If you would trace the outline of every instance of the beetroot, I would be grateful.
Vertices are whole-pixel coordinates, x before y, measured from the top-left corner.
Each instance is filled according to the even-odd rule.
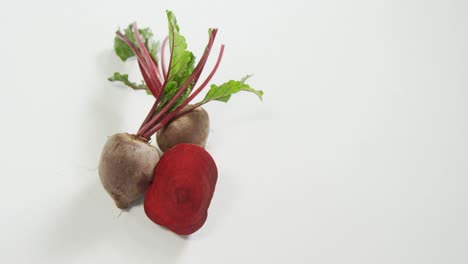
[[[145,195],[144,207],[146,215],[154,222],[180,235],[188,235],[193,233],[202,227],[207,217],[207,211],[211,201],[214,192],[217,179],[217,168],[212,156],[202,148],[196,145],[183,143],[177,145],[169,150],[163,155],[155,169],[153,182],[148,189]]]
[[[119,133],[110,137],[103,148],[99,165],[99,174],[103,186],[112,198],[118,208],[124,209],[128,207],[130,203],[142,197],[152,180],[154,169],[159,159],[159,154],[156,148],[148,144],[137,137],[126,133]]]
[[[180,143],[189,143],[198,145],[204,147],[208,138],[209,128],[209,116],[205,109],[199,107],[187,113],[172,121],[157,132],[156,137],[157,143],[160,149],[164,152]]]

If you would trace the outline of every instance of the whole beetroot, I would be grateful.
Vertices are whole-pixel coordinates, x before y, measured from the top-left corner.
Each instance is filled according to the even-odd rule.
[[[125,209],[134,201],[142,197],[152,180],[155,166],[159,160],[160,156],[156,148],[138,138],[137,136],[124,133],[119,133],[110,137],[104,146],[102,152],[99,165],[99,173],[102,184],[105,189],[110,195],[118,208]]]
[[[207,112],[202,107],[198,107],[172,121],[157,132],[156,137],[157,143],[160,149],[164,152],[180,143],[189,143],[198,145],[204,147],[208,138],[209,130],[209,117]]]

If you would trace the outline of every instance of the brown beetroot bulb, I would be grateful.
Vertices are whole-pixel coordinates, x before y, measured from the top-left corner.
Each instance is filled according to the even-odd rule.
[[[146,215],[155,223],[165,227],[177,234],[182,235],[189,235],[200,229],[206,221],[208,208],[214,193],[217,177],[217,168],[213,159],[207,151],[197,145],[191,144],[178,144],[163,154],[155,169],[153,182],[148,189],[145,195],[144,208]]]
[[[125,209],[134,201],[143,196],[146,190],[152,181],[154,169],[159,160],[160,156],[156,148],[141,140],[134,135],[123,133],[113,135],[109,138],[104,147],[101,156],[99,166],[99,173],[102,184],[105,189],[110,195],[118,208]]]
[[[180,143],[189,143],[198,145],[204,147],[208,138],[209,130],[209,117],[207,112],[202,107],[198,107],[174,120],[157,132],[156,139],[159,148],[164,152]]]

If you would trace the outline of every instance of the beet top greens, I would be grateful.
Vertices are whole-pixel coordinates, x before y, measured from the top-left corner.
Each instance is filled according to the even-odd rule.
[[[140,70],[144,80],[140,83],[131,82],[126,74],[116,72],[107,80],[120,82],[136,90],[144,90],[156,98],[155,102],[138,131],[137,136],[146,140],[171,121],[196,108],[211,101],[227,102],[233,94],[243,91],[254,93],[262,100],[263,91],[252,89],[245,81],[251,76],[247,76],[238,81],[231,80],[220,85],[212,84],[202,101],[187,106],[209,83],[219,66],[224,52],[224,45],[221,46],[216,62],[207,77],[200,83],[199,79],[212,49],[218,29],[209,29],[209,38],[208,43],[198,63],[193,53],[187,49],[186,39],[180,33],[178,24],[173,12],[167,10],[167,16],[169,27],[169,34],[163,41],[161,45],[153,39],[153,32],[148,28],[138,28],[136,22],[130,25],[122,31],[117,31],[114,43],[115,52],[121,60],[125,61],[129,58],[136,56]],[[169,46],[170,58],[165,58],[164,54],[165,46]]]

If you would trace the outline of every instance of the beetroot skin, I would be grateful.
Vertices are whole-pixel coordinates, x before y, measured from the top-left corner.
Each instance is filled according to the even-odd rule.
[[[99,175],[104,188],[114,200],[117,207],[123,209],[127,208],[134,201],[142,197],[152,180],[155,167],[159,159],[159,154],[156,148],[147,143],[140,140],[134,135],[123,133],[119,133],[110,137],[104,146],[99,164]]]
[[[202,227],[206,220],[207,216],[207,211],[211,201],[214,192],[217,179],[217,168],[215,162],[208,152],[198,145],[182,143],[168,150],[161,158],[155,168],[153,182],[149,187],[145,195],[144,208],[146,215],[154,222],[180,235],[188,235],[193,233]]]
[[[164,152],[180,143],[189,143],[198,145],[204,147],[208,138],[209,128],[209,116],[205,109],[198,107],[172,121],[157,132],[156,137],[157,143],[160,149]]]

